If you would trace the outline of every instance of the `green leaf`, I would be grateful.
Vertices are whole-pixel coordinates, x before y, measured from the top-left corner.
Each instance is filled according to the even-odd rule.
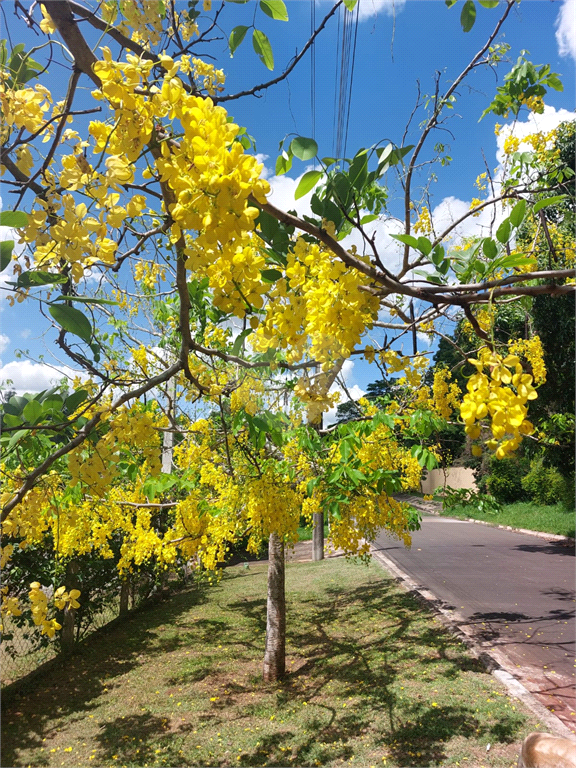
[[[290,143],[290,150],[296,157],[303,161],[309,160],[315,157],[318,151],[318,145],[314,139],[300,136],[296,136]]]
[[[244,39],[249,28],[248,26],[239,25],[232,30],[229,37],[229,46],[231,57]]]
[[[68,414],[72,414],[88,397],[88,392],[84,390],[78,390],[67,397],[64,403],[64,408]]]
[[[497,238],[500,243],[505,244],[509,240],[511,232],[511,226],[510,219],[506,217],[501,223],[497,230],[496,235]]]
[[[41,404],[35,400],[31,400],[26,406],[23,411],[23,415],[27,422],[34,425],[41,416],[43,412],[43,408]]]
[[[14,427],[22,425],[22,419],[18,416],[13,415],[5,412],[2,417],[3,425],[6,427]]]
[[[546,80],[546,84],[550,87],[557,91],[562,92],[563,90],[563,85],[561,81],[555,73],[551,73]]]
[[[90,341],[92,334],[92,327],[90,322],[86,316],[78,310],[68,306],[56,304],[49,307],[49,312],[59,325],[65,330],[78,336],[86,342]]]
[[[420,236],[422,237],[418,237],[417,243],[417,247],[420,252],[427,256],[429,255],[432,249],[432,245],[428,238]]]
[[[289,19],[286,7],[283,0],[260,0],[259,4],[262,11],[271,18],[282,21],[288,21]]]
[[[0,214],[0,225],[9,227],[20,228],[25,227],[28,222],[28,217],[26,213],[21,211],[2,211]]]
[[[398,235],[392,234],[391,237],[398,240],[403,243],[415,248],[418,249],[418,240],[414,237],[410,235],[402,234]]]
[[[321,162],[327,167],[328,167],[336,162],[336,158],[329,157],[325,157],[321,159]]]
[[[236,339],[232,350],[232,354],[238,356],[243,346],[245,340],[248,335],[252,333],[252,328],[248,328],[241,332]]]
[[[12,449],[21,438],[29,434],[29,430],[19,430],[13,434],[9,442],[6,450],[8,451]]]
[[[313,492],[319,481],[319,477],[313,477],[308,481],[307,486],[307,496],[310,497],[312,496]]]
[[[558,204],[559,203],[566,199],[566,195],[558,195],[546,199],[540,200],[533,206],[532,211],[534,213],[536,213],[542,209],[549,206]]]
[[[495,242],[490,238],[485,238],[483,242],[483,247],[482,245],[484,255],[488,258],[491,259],[495,258],[498,254],[498,248]]]
[[[254,29],[252,40],[254,49],[264,65],[270,70],[274,70],[274,60],[271,46],[268,37],[260,30]]]
[[[63,398],[57,394],[53,394],[48,397],[41,400],[42,409],[45,414],[50,411],[54,412],[55,411],[59,413],[60,417],[62,417]]]
[[[100,298],[95,298],[83,296],[74,296],[62,295],[55,298],[52,302],[65,301],[74,301],[87,304],[106,305],[117,306],[119,303],[116,301]]]
[[[458,0],[445,0],[445,3],[448,8],[452,7],[457,1]]]
[[[312,170],[304,174],[300,180],[294,194],[295,199],[299,199],[309,192],[318,182],[323,175],[323,171]]]
[[[51,273],[39,271],[31,271],[20,274],[17,281],[18,287],[30,287],[51,284],[56,284],[66,282],[68,278],[66,276],[59,273]]]
[[[353,468],[348,467],[346,470],[347,477],[348,476],[356,486],[361,482],[367,480],[366,475],[360,470]]]
[[[340,447],[340,452],[342,459],[346,462],[350,456],[351,450],[351,446],[349,440],[346,439],[341,442]]]
[[[360,221],[360,225],[364,225],[378,219],[378,214],[367,214],[369,215],[365,215]]]
[[[359,0],[344,0],[344,4],[349,11],[352,11],[355,7],[358,1]]]
[[[522,199],[514,206],[510,214],[510,221],[512,225],[516,228],[521,224],[524,218],[526,209],[526,201]]]
[[[282,278],[283,274],[279,270],[271,269],[261,270],[261,275],[263,280],[270,283],[273,283]]]
[[[9,404],[14,410],[9,411],[17,415],[21,414],[23,410],[29,401],[28,398],[16,395],[11,397],[9,401]]]
[[[14,245],[14,240],[9,240],[0,242],[0,272],[5,270],[11,262]]]
[[[279,176],[284,174],[289,171],[292,165],[292,156],[279,155],[276,161],[275,171],[275,175]]]
[[[476,9],[475,4],[473,0],[466,0],[462,10],[460,20],[462,28],[464,32],[469,32],[474,25],[476,18]]]
[[[497,7],[499,3],[499,0],[479,0],[480,5],[484,7],[484,8],[491,9]]]

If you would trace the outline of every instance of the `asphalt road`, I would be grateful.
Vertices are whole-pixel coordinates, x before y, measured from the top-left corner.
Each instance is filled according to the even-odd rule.
[[[576,733],[576,663],[575,577],[573,548],[533,536],[448,518],[432,516],[424,513],[421,530],[413,534],[412,548],[408,550],[382,533],[373,544],[420,586],[426,588],[444,603],[444,607],[456,611],[460,623],[472,631],[479,644],[486,648],[535,695],[549,710],[554,712],[572,731]]]

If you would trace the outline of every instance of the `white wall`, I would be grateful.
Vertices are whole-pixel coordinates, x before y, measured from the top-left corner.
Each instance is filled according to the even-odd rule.
[[[432,494],[436,488],[443,487],[447,485],[453,488],[462,488],[478,490],[475,482],[473,470],[467,467],[451,467],[446,469],[435,469],[427,472],[426,476],[421,480],[421,492],[425,494]]]

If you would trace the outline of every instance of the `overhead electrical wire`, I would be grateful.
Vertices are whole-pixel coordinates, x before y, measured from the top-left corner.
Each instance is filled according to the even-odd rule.
[[[333,155],[338,161],[345,157],[347,144],[350,118],[350,112],[356,51],[360,3],[358,2],[353,12],[349,12],[343,6],[338,17],[337,39],[339,40],[339,49],[337,53],[335,87],[333,131]]]
[[[311,46],[311,81],[310,85],[311,91],[310,95],[311,105],[311,115],[312,137],[315,141],[316,137],[316,67],[315,44],[315,39]],[[311,15],[310,17],[311,37],[313,36],[316,29],[316,0],[311,0]]]

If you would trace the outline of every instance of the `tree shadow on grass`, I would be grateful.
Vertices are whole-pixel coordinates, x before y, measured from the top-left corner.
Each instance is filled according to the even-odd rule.
[[[493,741],[509,743],[515,740],[522,726],[522,717],[514,715],[508,716],[507,720],[498,722],[490,726],[482,726],[474,715],[474,709],[459,705],[436,707],[426,704],[415,704],[410,707],[405,720],[387,734],[383,734],[381,741],[389,753],[398,764],[412,768],[440,765],[447,758],[444,743],[456,736],[467,738],[487,736]]]
[[[205,602],[207,590],[200,585],[173,595],[168,602],[147,606],[129,615],[124,622],[99,630],[82,643],[73,655],[58,662],[45,673],[22,686],[9,686],[3,691],[2,746],[0,764],[4,766],[18,766],[18,751],[26,749],[40,749],[43,738],[50,738],[54,732],[54,722],[61,717],[81,720],[98,707],[97,699],[103,694],[106,686],[111,687],[111,679],[122,676],[148,659],[174,650],[189,641],[184,633],[177,637],[163,637],[157,631],[165,625],[177,624],[180,617],[195,606]]]
[[[512,714],[494,726],[482,726],[476,718],[472,704],[434,708],[417,702],[407,708],[406,702],[400,707],[394,684],[400,671],[403,675],[410,666],[418,665],[418,679],[426,683],[443,678],[449,682],[464,673],[486,672],[480,661],[470,657],[444,627],[428,628],[421,625],[421,609],[411,596],[379,583],[345,591],[346,602],[341,601],[343,590],[325,589],[325,597],[308,597],[298,605],[306,607],[310,618],[305,629],[288,622],[288,653],[299,653],[306,660],[297,670],[287,676],[277,694],[278,710],[300,701],[313,701],[315,710],[320,706],[328,684],[337,684],[340,698],[362,696],[366,705],[357,713],[332,710],[308,723],[307,730],[314,735],[299,737],[286,764],[301,765],[332,764],[336,761],[349,759],[353,753],[351,742],[366,733],[370,715],[380,714],[389,725],[381,740],[400,765],[422,766],[439,764],[445,757],[443,742],[457,736],[468,738],[489,733],[494,741],[513,741],[522,726],[523,718]],[[240,765],[277,765],[281,755],[273,750],[280,742],[276,735],[263,741],[258,752],[242,755]],[[372,636],[366,616],[379,612],[388,619],[388,627],[381,637]],[[243,602],[229,604],[230,610],[242,610]]]
[[[234,756],[234,765],[257,766],[334,764],[351,758],[355,741],[368,733],[402,765],[437,765],[444,757],[444,742],[455,736],[468,738],[488,733],[494,741],[513,740],[522,726],[522,718],[511,713],[494,726],[479,725],[473,703],[432,708],[431,702],[418,701],[417,688],[405,692],[400,702],[397,683],[399,676],[425,685],[484,670],[442,626],[431,627],[416,600],[385,579],[348,589],[331,587],[318,594],[293,592],[288,603],[287,652],[302,664],[277,686],[265,686],[259,679],[246,677],[238,685],[226,681],[226,696],[211,708],[194,712],[194,724],[209,718],[221,729],[235,721],[262,716],[247,697],[259,692],[265,709],[272,693],[278,711],[299,707],[299,722],[278,723],[272,733],[263,733],[258,745]],[[197,645],[198,653],[178,658],[176,674],[162,676],[162,684],[181,685],[214,677],[213,684],[222,683],[221,654],[214,646],[214,636],[232,653],[236,665],[261,659],[266,599],[246,593],[244,598],[220,603],[217,591],[210,595],[220,612],[215,619],[200,618],[192,620],[187,612],[204,600],[204,594],[189,592],[174,596],[169,602],[132,616],[126,623],[87,641],[79,654],[7,704],[4,710],[4,751],[2,765],[18,765],[18,749],[31,748],[38,765],[46,765],[36,758],[43,739],[52,735],[61,718],[68,717],[67,725],[84,719],[102,703],[96,701],[116,679],[139,665],[182,647]],[[200,757],[179,755],[178,749],[190,724],[144,712],[136,714],[126,706],[126,715],[94,724],[101,728],[94,738],[100,746],[99,762],[109,764],[117,754],[119,764],[198,765]],[[228,758],[224,752],[213,763],[226,766]],[[347,696],[358,702],[344,709]],[[374,736],[373,718],[381,732]],[[225,667],[224,677],[234,675]]]

